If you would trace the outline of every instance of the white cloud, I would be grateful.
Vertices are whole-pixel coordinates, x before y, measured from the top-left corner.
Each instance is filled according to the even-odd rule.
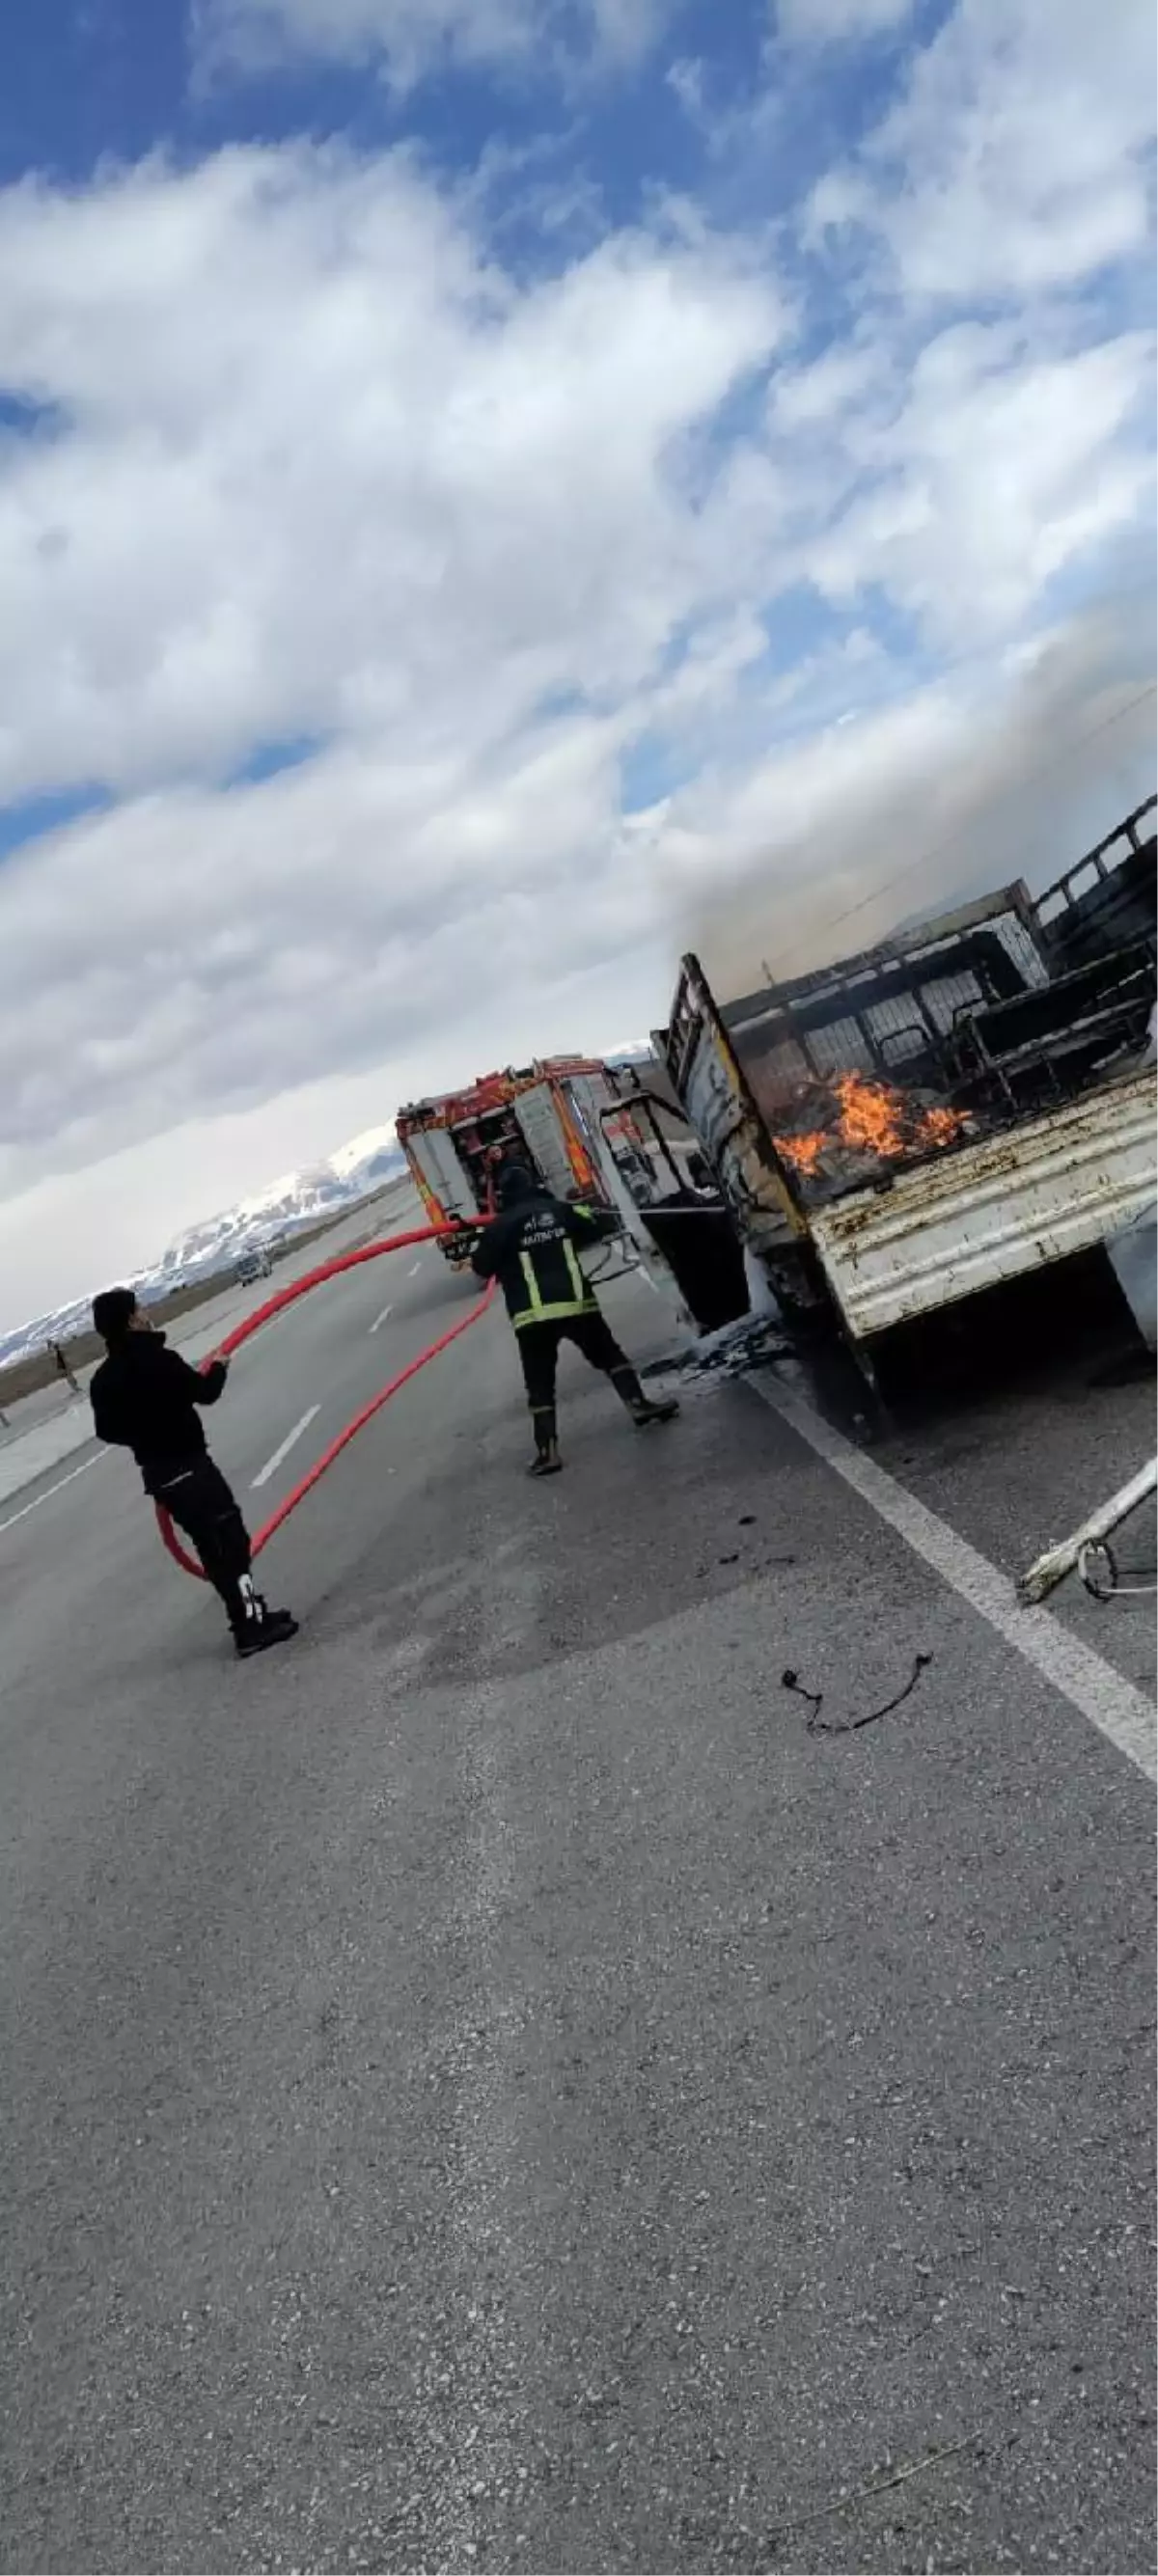
[[[191,1122],[245,1118],[253,1105],[422,1055],[421,1079],[436,1084],[475,1005],[492,1034],[480,1053],[509,1054],[515,995],[525,996],[528,1043],[587,1043],[601,995],[572,979],[599,966],[611,1036],[632,1014],[611,962],[653,929],[656,891],[621,865],[617,761],[680,632],[724,618],[748,571],[729,557],[737,493],[711,517],[712,456],[700,446],[692,495],[687,442],[777,343],[780,300],[746,249],[668,231],[614,236],[553,280],[517,288],[404,154],[364,162],[306,150],[226,153],[185,175],[155,164],[72,197],[31,184],[0,199],[0,383],[51,408],[47,434],[10,440],[0,460],[0,800],[98,779],[122,801],[10,859],[0,880],[0,1193]],[[221,785],[256,745],[320,739],[319,756],[258,788]],[[295,1112],[269,1112],[270,1160],[289,1161]]]
[[[196,0],[192,15],[194,50],[203,77],[245,74],[304,59],[378,68],[396,91],[408,91],[424,78],[449,66],[510,74],[538,70],[613,72],[639,59],[653,42],[672,0],[497,0]]]
[[[1155,14],[1150,0],[1116,0],[1109,13],[1076,0],[959,0],[932,43],[914,53],[902,93],[854,165],[827,174],[812,199],[812,238],[854,223],[879,236],[894,263],[897,282],[909,296],[1016,298],[1071,284],[1145,248],[1150,222],[1149,150],[1155,131]]]
[[[895,32],[911,16],[915,0],[772,0],[775,33],[782,41],[800,46],[817,46],[862,41]]]
[[[614,866],[615,733],[590,721],[485,757],[412,768],[346,751],[244,793],[169,791],[78,826],[10,863],[5,887],[0,1082],[8,1141],[0,1172],[11,1184],[51,1140],[56,1164],[87,1161],[103,1139],[142,1139],[188,1115],[243,1110],[272,1091],[414,1051],[427,1025],[452,1025],[465,997],[554,988],[584,960],[606,961],[648,929],[648,895]]]
[[[846,415],[852,406],[880,392],[882,373],[882,348],[878,345],[848,343],[834,346],[808,366],[780,370],[772,388],[771,417],[775,429],[791,432],[831,424],[838,415]]]
[[[855,598],[866,583],[880,583],[931,639],[959,646],[971,637],[1014,629],[1056,573],[1077,564],[1146,506],[1152,473],[1144,439],[1122,439],[1151,383],[1153,344],[1148,334],[1128,334],[1067,355],[1033,357],[1002,328],[967,324],[938,335],[920,353],[903,402],[885,422],[845,424],[846,454],[871,481],[814,546],[813,578],[833,598]]]
[[[154,166],[70,200],[30,187],[0,200],[0,380],[60,407],[64,434],[17,450],[0,487],[0,581],[7,609],[0,649],[0,795],[22,793],[56,774],[65,742],[73,774],[128,786],[180,767],[220,772],[264,737],[402,730],[412,761],[447,738],[490,738],[553,687],[619,690],[636,684],[693,595],[694,577],[664,456],[774,344],[780,326],[774,290],[721,248],[617,236],[552,283],[518,294],[401,154],[366,165],[307,151],[227,153],[185,178]]]

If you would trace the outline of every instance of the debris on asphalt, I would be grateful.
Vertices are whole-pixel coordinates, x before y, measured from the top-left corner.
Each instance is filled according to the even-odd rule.
[[[714,1376],[738,1377],[750,1369],[775,1360],[794,1357],[794,1345],[777,1317],[748,1315],[658,1360],[645,1365],[640,1374],[646,1377],[676,1375],[691,1383]]]
[[[813,1735],[840,1736],[861,1730],[895,1711],[913,1692],[923,1670],[933,1662],[932,1654],[920,1651],[915,1656],[909,1678],[893,1697],[882,1706],[859,1717],[844,1721],[823,1721],[820,1716],[825,1692],[813,1692],[803,1685],[794,1669],[786,1669],[782,1675],[782,1687],[804,1699],[809,1704],[810,1714],[806,1722],[807,1731]]]

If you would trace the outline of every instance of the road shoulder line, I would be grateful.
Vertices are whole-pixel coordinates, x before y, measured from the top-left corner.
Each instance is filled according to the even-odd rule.
[[[97,1448],[77,1466],[0,1523],[0,1535],[23,1520],[109,1454],[106,1448]]]

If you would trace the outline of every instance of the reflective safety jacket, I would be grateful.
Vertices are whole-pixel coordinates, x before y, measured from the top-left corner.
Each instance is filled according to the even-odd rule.
[[[535,1191],[500,1214],[484,1231],[471,1257],[473,1269],[480,1278],[498,1280],[516,1331],[597,1311],[597,1300],[580,1267],[576,1247],[593,1246],[619,1230],[616,1216],[557,1200],[544,1191]]]

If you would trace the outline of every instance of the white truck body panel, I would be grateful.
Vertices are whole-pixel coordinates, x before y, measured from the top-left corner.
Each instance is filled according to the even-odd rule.
[[[565,1197],[575,1184],[551,1084],[544,1082],[518,1095],[512,1105],[515,1118],[531,1154],[548,1188],[558,1196]]]
[[[473,1197],[465,1170],[460,1162],[449,1130],[432,1128],[413,1131],[407,1140],[409,1149],[423,1177],[448,1216],[464,1217],[475,1214]]]
[[[862,1188],[809,1211],[809,1233],[851,1335],[861,1339],[1098,1244],[1132,1220],[1155,1196],[1158,1077],[1151,1067],[1003,1131],[895,1173],[888,1185]]]
[[[601,1168],[601,1141],[600,1112],[613,1103],[614,1095],[606,1081],[598,1075],[579,1074],[566,1077],[563,1086],[569,1106],[584,1143],[596,1167]]]

